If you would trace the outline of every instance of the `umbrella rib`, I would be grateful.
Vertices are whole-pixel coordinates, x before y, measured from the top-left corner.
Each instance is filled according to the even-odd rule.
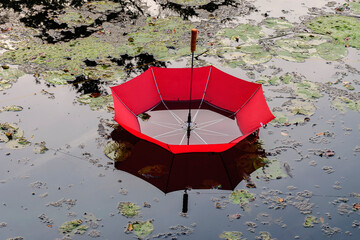
[[[207,135],[220,136],[229,136],[229,134],[227,134],[219,132],[206,129],[197,128],[197,130],[205,131],[206,132],[212,133],[214,134],[209,134]]]
[[[160,98],[165,107],[175,119],[180,125],[182,123],[182,119],[170,110],[165,103],[163,99],[159,89],[158,86],[154,73],[152,68],[150,68],[152,73],[153,77],[156,87],[157,90]]]
[[[212,125],[216,124],[224,120],[224,118],[220,119],[218,119],[211,122],[207,122],[209,123],[206,125],[201,125],[201,127],[196,128],[198,129],[202,129],[206,127],[208,127]]]
[[[260,85],[247,100],[238,110],[231,115],[230,116],[230,117],[234,116],[248,103],[257,92],[260,88],[261,87],[261,83]]]
[[[209,74],[207,80],[203,95],[199,106],[194,116],[193,121],[194,123],[200,110],[203,102],[204,100],[208,85],[211,73],[212,67],[211,65],[210,67]]]
[[[208,144],[197,132],[193,130],[193,133],[202,141],[206,144]]]
[[[176,124],[174,124],[170,126],[167,125],[167,123],[158,122],[150,121],[151,124],[152,122],[152,124],[166,128],[173,129],[178,129],[180,128],[172,127],[173,126],[180,126]]]
[[[183,140],[184,142],[185,137],[187,134],[186,130],[181,140],[179,145],[182,145]]]
[[[184,129],[176,129],[174,130],[160,134],[153,137],[154,138],[159,137],[163,137],[164,135],[171,134],[175,132],[183,130]]]
[[[118,99],[131,113],[137,118],[138,116],[133,113],[133,110],[132,112],[130,108],[129,110],[129,108],[121,99],[115,92],[113,92]]]

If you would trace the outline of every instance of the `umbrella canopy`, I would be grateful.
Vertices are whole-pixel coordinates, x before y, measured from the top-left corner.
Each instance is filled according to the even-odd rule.
[[[111,88],[115,109],[115,120],[125,129],[137,137],[157,145],[167,150],[172,154],[199,152],[222,152],[229,149],[274,118],[267,104],[263,93],[261,84],[252,83],[232,76],[212,66],[196,68],[165,68],[151,67],[142,74],[127,82]],[[187,111],[192,112],[192,118],[187,115]]]
[[[232,190],[237,186],[240,181],[246,179],[250,187],[254,186],[249,176],[252,172],[266,164],[264,151],[259,143],[253,140],[257,138],[252,134],[232,148],[222,152],[199,152],[175,154],[153,143],[138,137],[137,137],[120,127],[111,133],[112,139],[118,144],[117,148],[119,152],[118,157],[115,162],[115,167],[120,170],[127,172],[146,181],[155,186],[165,193],[179,190],[190,189],[209,189],[213,188],[225,190]]]

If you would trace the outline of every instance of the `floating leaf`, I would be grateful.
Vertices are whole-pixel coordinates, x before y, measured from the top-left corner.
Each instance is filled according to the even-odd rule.
[[[150,219],[146,221],[138,221],[130,223],[129,223],[125,232],[128,233],[134,233],[139,239],[143,239],[149,235],[150,234],[151,234],[154,229],[154,227]]]
[[[316,46],[317,53],[324,59],[329,61],[333,61],[341,59],[345,57],[348,53],[347,48],[343,45],[335,44],[326,42]]]
[[[83,221],[81,219],[77,219],[75,220],[69,221],[62,224],[59,228],[59,232],[63,234],[73,235],[76,234],[83,234],[87,231],[88,227],[89,226],[83,225],[82,226]]]
[[[319,222],[317,218],[317,217],[309,215],[307,216],[306,216],[303,226],[307,228],[312,227],[314,227],[314,224],[320,223]]]
[[[266,19],[265,20],[265,27],[272,29],[279,30],[285,30],[290,28],[293,27],[293,24],[284,19],[278,18],[268,18]]]
[[[227,231],[229,232],[224,232],[218,236],[222,239],[231,240],[239,240],[243,239],[241,238],[243,234],[241,232],[235,231]]]
[[[295,99],[293,99],[287,108],[293,115],[300,115],[311,116],[315,113],[316,109],[315,105],[311,102],[307,101],[303,101]]]
[[[109,109],[113,108],[113,102],[112,95],[107,95],[96,97],[97,98],[92,97],[92,94],[84,94],[80,96],[79,96],[77,100],[78,102],[89,105],[91,110],[95,111],[99,110],[103,110],[110,111]]]
[[[271,160],[269,160],[265,166],[261,169],[258,169],[251,174],[251,176],[254,180],[254,178],[263,180],[267,181],[270,180],[279,179],[283,178],[287,176],[283,169],[283,168],[279,161],[275,159]]]
[[[246,190],[240,189],[242,190],[236,190],[232,192],[229,196],[229,200],[234,204],[238,204],[242,206],[244,206],[251,202],[255,200],[255,194],[253,194]]]
[[[129,217],[133,217],[137,216],[140,212],[140,208],[137,204],[129,202],[119,202],[118,207],[119,212],[124,216]]]
[[[307,26],[313,30],[313,32],[330,36],[337,42],[344,45],[348,45],[358,49],[360,49],[360,20],[356,18],[352,17],[337,15],[328,15],[326,16],[321,16],[317,17],[306,23]]]
[[[39,154],[43,154],[47,151],[50,150],[45,146],[45,142],[43,141],[44,142],[36,143],[34,145],[34,149],[33,149],[35,153]]]
[[[43,72],[41,75],[43,79],[51,84],[60,85],[64,85],[68,84],[68,80],[69,81],[75,80],[75,77],[68,73],[66,73],[62,71],[46,71],[48,72]]]
[[[322,97],[322,95],[319,91],[319,89],[317,85],[314,83],[306,80],[299,83],[296,83],[296,94],[301,98],[306,100],[309,99],[317,99],[321,97]]]
[[[129,142],[120,142],[110,141],[105,145],[104,150],[105,155],[114,161],[117,162],[125,161],[127,159],[131,156],[131,152],[133,145]]]
[[[15,112],[22,111],[23,109],[21,106],[11,105],[7,106],[6,106],[0,109],[0,112],[5,111],[10,111]]]

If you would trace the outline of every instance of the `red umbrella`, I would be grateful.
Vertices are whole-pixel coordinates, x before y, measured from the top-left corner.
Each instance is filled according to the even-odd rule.
[[[232,158],[224,158],[226,151],[266,124],[274,118],[266,103],[261,84],[252,83],[235,77],[224,72],[213,66],[194,68],[165,68],[151,67],[142,74],[127,82],[111,88],[115,110],[115,120],[125,129],[138,138],[156,145],[164,149],[156,155],[150,151],[143,150],[137,154],[145,154],[142,158],[131,161],[120,162],[120,168],[136,175],[140,175],[166,193],[172,191],[184,189],[190,186],[194,188],[207,188],[211,185],[221,185],[223,189],[234,189],[242,176],[233,165]],[[191,52],[194,60],[196,36],[196,31],[193,30]]]
[[[124,128],[136,136],[160,146],[175,154],[194,152],[221,152],[227,150],[270,121],[274,118],[268,106],[264,97],[261,84],[253,83],[232,76],[212,66],[193,68],[165,68],[151,67],[142,74],[127,82],[111,88],[115,109],[115,120]],[[193,115],[190,125],[190,131],[189,144],[186,140],[189,134],[187,113],[189,105]],[[190,80],[192,70],[193,74],[192,93],[190,98]],[[213,119],[209,118],[215,115]]]

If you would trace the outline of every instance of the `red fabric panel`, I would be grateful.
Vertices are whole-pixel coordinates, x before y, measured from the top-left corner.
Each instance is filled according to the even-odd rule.
[[[111,88],[113,92],[115,92],[120,98],[123,103],[136,115],[137,115],[149,109],[155,105],[160,102],[160,98],[154,82],[152,74],[151,69],[148,70],[131,80],[127,82],[117,86]]]
[[[269,108],[266,102],[265,98],[263,94],[262,87],[261,86],[257,92],[254,95],[240,111],[236,115],[237,122],[241,130],[244,135],[254,132],[257,129],[261,127],[271,121],[274,117]]]
[[[190,100],[190,90],[191,72],[191,68],[161,68],[153,67],[154,74],[161,94],[164,101],[186,100]],[[205,88],[209,73],[210,66],[206,66],[208,67],[194,68],[193,71],[192,100],[201,99]]]
[[[171,152],[172,152],[176,154],[182,153],[199,152],[221,152],[226,150],[234,146],[236,144],[234,143],[228,143],[224,144],[207,144],[199,145],[168,145]]]
[[[260,84],[253,83],[237,78],[222,71],[213,67],[207,91],[206,93],[205,100],[212,104],[216,106],[230,111],[235,112],[248,100]]]
[[[114,120],[123,126],[126,126],[133,129],[137,131],[140,131],[140,126],[138,121],[136,117],[127,109],[119,99],[112,89],[110,90],[112,90],[113,102],[114,102],[115,114]]]
[[[128,126],[121,124],[121,126],[132,134],[151,143],[153,143],[169,151],[171,151],[168,144],[165,143],[157,140],[153,138],[149,137],[149,136],[142,133],[138,130],[131,128],[128,127]]]
[[[187,187],[198,189],[207,189],[214,188],[220,185],[222,186],[222,189],[232,189],[229,180],[228,176],[225,169],[221,158],[219,154],[213,153],[193,153],[189,154],[179,154],[175,155],[170,174],[167,191],[168,192],[179,190],[183,190]]]

